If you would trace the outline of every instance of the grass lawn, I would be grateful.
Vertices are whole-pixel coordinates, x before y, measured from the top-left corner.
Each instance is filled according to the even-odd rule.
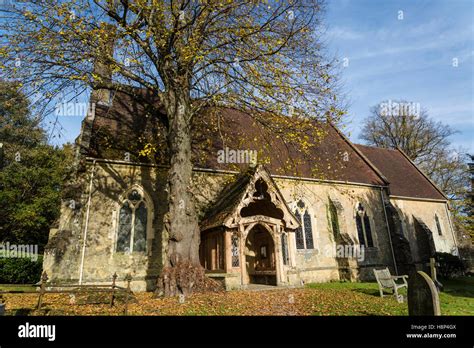
[[[440,295],[441,313],[448,315],[474,315],[474,277],[465,277],[455,280],[447,280],[441,281],[445,287],[443,292]]]
[[[15,291],[19,292],[28,291],[28,292],[35,291],[38,289],[37,287],[28,285],[24,285],[18,284],[19,285],[14,284],[10,285],[11,284],[0,284],[0,291]]]
[[[373,298],[379,296],[378,284],[374,283],[357,283],[331,282],[333,283],[311,284],[308,285],[309,288],[322,290],[333,291],[339,295],[344,294],[353,299],[351,307],[348,311],[348,315],[359,315],[363,314],[364,306],[369,308],[368,314],[376,313],[382,315],[408,315],[408,311],[406,301],[406,289],[402,289],[400,292],[405,298],[404,304],[398,304],[396,300],[391,296],[384,297],[383,306]],[[463,277],[455,280],[440,280],[444,286],[444,290],[440,295],[441,315],[474,315],[474,277]],[[370,296],[366,298],[368,302],[364,304],[360,304],[357,299],[360,297],[353,297],[353,292]],[[338,313],[338,308],[331,308],[329,309],[337,315],[343,315]],[[390,301],[386,300],[390,297]],[[321,313],[316,312],[317,315]]]
[[[390,295],[380,299],[377,283],[345,283],[333,282],[321,284],[309,284],[305,288],[256,291],[236,291],[217,293],[196,294],[187,298],[184,303],[180,304],[177,298],[153,299],[151,293],[136,293],[136,302],[129,304],[129,315],[404,315],[408,314],[406,301],[400,304]],[[122,315],[124,307],[123,302],[117,300],[117,305],[112,308],[107,304],[109,298],[105,295],[94,304],[84,304],[84,298],[78,295],[74,304],[68,294],[47,294],[44,299],[44,308],[39,311],[33,310],[37,300],[37,294],[9,294],[4,296],[6,303],[7,315]],[[442,315],[474,315],[474,278],[463,278],[455,281],[444,281],[445,291],[440,295]],[[400,292],[406,296],[406,289]]]

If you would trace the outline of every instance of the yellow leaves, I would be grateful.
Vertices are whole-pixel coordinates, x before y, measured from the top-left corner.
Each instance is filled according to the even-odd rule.
[[[23,12],[23,16],[29,20],[34,20],[38,17],[35,15],[30,11],[27,10]]]
[[[154,299],[152,293],[134,293],[136,301],[130,303],[128,309],[129,315],[198,315],[211,316],[234,315],[248,315],[253,316],[266,315],[277,316],[302,315],[407,315],[407,303],[400,304],[394,299],[389,297],[381,298],[377,296],[378,292],[376,283],[326,283],[324,284],[310,284],[308,288],[253,291],[213,292],[194,294],[186,297],[184,303],[180,303],[176,297]],[[12,315],[23,309],[32,310],[32,315],[44,315],[45,312],[66,315],[122,315],[124,307],[123,300],[117,300],[116,305],[112,308],[108,305],[107,296],[99,303],[92,304],[85,301],[87,294],[76,295],[76,303],[71,305],[69,294],[46,294],[44,301],[44,311],[34,311],[38,294],[9,294],[4,296],[6,301],[7,315]]]
[[[9,51],[7,47],[5,46],[1,46],[0,49],[0,56],[1,58],[5,58],[9,56]]]
[[[144,148],[139,153],[140,156],[149,158],[153,156],[156,152],[157,150],[155,146],[149,143],[147,143]]]

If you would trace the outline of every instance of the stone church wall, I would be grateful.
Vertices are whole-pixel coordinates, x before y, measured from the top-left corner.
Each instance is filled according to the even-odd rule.
[[[453,233],[451,217],[447,209],[447,205],[445,202],[429,201],[395,198],[391,198],[391,202],[398,209],[402,222],[404,235],[409,240],[411,249],[414,254],[417,254],[418,246],[415,230],[414,216],[424,222],[428,227],[432,233],[436,251],[457,254],[456,240]],[[441,229],[441,234],[439,234],[435,218],[436,214],[438,217]]]
[[[162,233],[163,229],[163,218],[166,211],[166,169],[154,167],[112,163],[97,162],[96,164],[88,163],[87,172],[83,174],[77,196],[64,197],[62,204],[59,225],[51,230],[43,267],[52,281],[78,283],[82,271],[82,282],[87,284],[102,283],[110,283],[114,272],[118,275],[117,284],[124,284],[123,280],[129,272],[132,276],[132,288],[139,291],[152,290],[163,265],[163,257],[166,247]],[[120,197],[135,185],[142,187],[151,201],[147,208],[153,210],[153,217],[151,223],[151,234],[147,235],[147,251],[127,253],[114,252],[116,241]],[[198,207],[217,194],[226,180],[225,176],[206,175],[204,182],[200,173],[196,178]],[[90,180],[92,167],[95,168],[92,180],[92,187],[89,214],[87,219]],[[87,234],[85,250],[83,258],[84,234],[87,225]]]
[[[128,272],[133,276],[132,288],[139,291],[152,290],[162,267],[166,246],[163,223],[163,218],[166,211],[166,168],[99,162],[88,162],[87,171],[82,176],[76,192],[63,200],[59,225],[52,229],[43,266],[52,281],[77,283],[81,276],[83,283],[110,283],[113,274],[117,272],[119,285]],[[346,266],[350,269],[351,280],[360,279],[364,280],[373,279],[373,267],[389,266],[393,272],[393,260],[386,220],[382,202],[380,187],[329,183],[276,177],[275,181],[291,210],[300,198],[310,207],[314,246],[313,250],[297,250],[294,233],[290,233],[289,246],[294,267],[286,267],[288,283],[295,285],[311,282],[324,282],[341,279],[341,268],[334,254],[336,243],[332,228],[329,206],[330,199],[337,208],[340,232],[355,245],[359,244],[355,217],[358,204],[362,203],[368,213],[375,247],[364,249],[363,259],[352,258]],[[142,187],[150,201],[147,209],[153,209],[151,232],[147,234],[147,252],[120,253],[115,251],[120,196],[135,185]],[[406,224],[411,226],[410,213],[419,216],[435,231],[434,212],[438,213],[444,232],[443,236],[434,235],[437,248],[444,251],[450,251],[453,245],[451,229],[444,205],[440,203],[392,200],[399,209],[407,214]],[[222,189],[235,176],[228,174],[197,171],[194,176],[194,192],[197,206],[201,213],[211,204]],[[92,166],[94,168],[89,213],[87,217]],[[87,237],[84,250],[84,233],[87,224]]]
[[[392,266],[393,262],[381,197],[380,188],[374,187],[345,184],[334,184],[311,181],[299,181],[284,179],[277,179],[277,184],[291,208],[300,199],[305,200],[312,211],[311,215],[313,228],[314,250],[297,250],[294,235],[292,239],[292,249],[295,253],[296,268],[289,273],[294,273],[305,282],[324,282],[340,279],[338,263],[334,257],[337,244],[333,233],[330,215],[328,210],[329,200],[340,203],[338,211],[339,228],[341,233],[347,234],[357,247],[359,244],[355,217],[358,204],[362,203],[368,213],[375,247],[364,249],[364,253],[357,258],[350,259],[348,267],[352,268],[352,280],[360,279],[365,280],[373,278],[372,268],[388,265]],[[333,252],[328,254],[328,250]]]

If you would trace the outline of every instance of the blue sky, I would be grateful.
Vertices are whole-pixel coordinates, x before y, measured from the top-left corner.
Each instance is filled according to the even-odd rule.
[[[473,153],[474,117],[474,64],[473,60],[474,22],[474,1],[468,0],[328,0],[326,18],[327,31],[325,40],[328,50],[342,62],[344,58],[348,58],[348,66],[341,69],[342,82],[350,104],[345,133],[350,135],[351,140],[360,142],[358,136],[362,120],[369,115],[369,108],[384,100],[406,99],[420,104],[421,108],[426,108],[431,117],[451,126],[460,132],[450,137],[454,146],[463,146]],[[453,66],[453,58],[457,58],[458,66]],[[404,19],[398,19],[401,13]]]
[[[369,113],[370,107],[384,100],[406,99],[420,104],[422,108],[426,108],[431,117],[451,126],[461,132],[451,137],[453,145],[463,147],[474,153],[473,137],[474,133],[474,65],[473,58],[474,24],[474,1],[468,0],[328,0],[325,21],[327,28],[325,39],[328,51],[342,62],[344,58],[348,58],[348,67],[341,67],[341,77],[344,91],[350,103],[344,131],[354,142],[361,142],[358,138],[361,122]],[[74,140],[80,132],[81,117],[61,117],[60,121],[64,128],[61,138],[52,139],[52,143],[61,143]],[[458,67],[453,66],[454,57],[458,62]],[[399,20],[400,15],[403,10],[403,19]]]

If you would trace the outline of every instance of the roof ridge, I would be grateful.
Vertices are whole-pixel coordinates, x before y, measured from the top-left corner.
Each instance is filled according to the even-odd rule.
[[[397,151],[397,149],[395,148],[391,148],[375,146],[370,145],[360,144],[354,143],[355,146],[359,146],[368,148],[384,150]]]

